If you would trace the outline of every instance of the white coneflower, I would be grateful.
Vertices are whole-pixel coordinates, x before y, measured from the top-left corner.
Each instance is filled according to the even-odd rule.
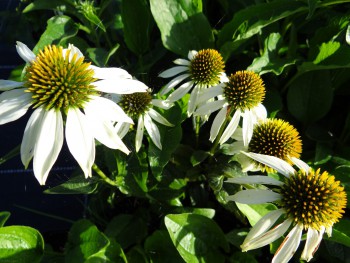
[[[299,158],[302,151],[302,142],[299,133],[292,125],[285,121],[280,119],[264,119],[254,125],[252,136],[247,145],[244,145],[242,139],[242,133],[238,127],[236,133],[240,135],[232,137],[237,140],[231,144],[226,144],[222,146],[226,153],[227,154],[235,155],[235,159],[240,163],[244,172],[262,170],[260,171],[274,172],[271,168],[246,156],[242,152],[250,152],[268,155],[277,157],[291,164],[290,158],[292,157]]]
[[[164,95],[170,92],[174,87],[176,90],[170,94],[167,100],[171,103],[180,99],[192,89],[187,110],[188,116],[191,116],[195,109],[199,105],[197,100],[200,93],[205,89],[216,85],[226,80],[226,76],[224,72],[224,62],[220,53],[213,49],[204,49],[197,52],[193,50],[188,53],[188,59],[177,59],[173,62],[178,66],[173,67],[162,72],[159,76],[163,78],[175,77],[161,90],[160,95]]]
[[[213,122],[210,132],[210,140],[214,141],[218,135],[220,130],[228,118],[232,118],[231,119],[221,136],[218,143],[222,144],[230,138],[238,126],[241,116],[243,120],[242,127],[244,145],[247,145],[252,135],[254,123],[261,119],[265,119],[267,116],[266,108],[260,103],[263,101],[265,94],[265,89],[264,84],[260,76],[253,72],[247,71],[239,71],[228,76],[228,81],[220,84],[210,89],[204,90],[198,102],[204,101],[208,98],[218,97],[218,100],[208,102],[199,107],[194,114],[200,116],[209,114],[220,109]]]
[[[25,114],[31,106],[34,110],[26,126],[21,146],[21,159],[26,168],[33,157],[33,167],[35,176],[41,185],[45,184],[48,175],[58,156],[63,144],[63,136],[64,125],[67,144],[70,151],[87,177],[91,176],[91,170],[95,157],[95,139],[110,148],[120,150],[127,154],[130,152],[114,131],[113,122],[133,122],[117,104],[101,96],[101,92],[106,93],[126,94],[136,92],[144,92],[148,89],[143,83],[132,79],[126,71],[118,68],[99,68],[84,61],[84,57],[78,48],[72,45],[66,49],[53,45],[48,45],[36,55],[23,43],[17,42],[16,48],[18,53],[28,64],[25,69],[24,82],[19,82],[4,80],[0,80],[0,91],[8,90],[0,94],[0,125],[16,120]]]
[[[135,142],[135,146],[137,153],[141,147],[145,128],[151,139],[154,144],[160,149],[162,149],[161,139],[158,127],[154,122],[155,121],[163,125],[172,127],[174,125],[169,122],[159,113],[152,107],[158,107],[164,109],[169,109],[172,105],[162,100],[158,99],[152,99],[151,92],[146,92],[144,93],[137,93],[121,95],[116,99],[125,112],[129,116],[134,120],[137,120],[137,126]],[[122,137],[128,129],[130,125],[129,123],[120,123],[116,125],[117,131]]]
[[[246,251],[262,247],[271,243],[279,238],[292,227],[288,234],[283,241],[274,256],[271,262],[287,262],[292,258],[300,243],[303,230],[307,231],[305,246],[301,256],[303,260],[310,261],[317,250],[325,231],[330,237],[333,225],[341,218],[347,203],[346,193],[338,180],[336,182],[334,176],[328,174],[326,171],[322,172],[319,169],[315,171],[302,161],[296,158],[291,158],[294,163],[299,169],[297,172],[291,165],[277,157],[253,153],[246,153],[247,156],[272,168],[280,173],[284,176],[281,181],[265,176],[249,176],[230,178],[229,182],[241,184],[261,184],[270,185],[274,187],[272,191],[269,189],[255,189],[243,190],[228,198],[239,203],[252,204],[256,204],[268,202],[275,202],[280,208],[269,213],[264,216],[256,223],[248,234],[241,246],[242,250]],[[275,224],[282,216],[284,220],[281,223]]]

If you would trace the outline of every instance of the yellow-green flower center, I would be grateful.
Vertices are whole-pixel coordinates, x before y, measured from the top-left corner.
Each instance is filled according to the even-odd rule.
[[[193,80],[197,83],[204,86],[213,86],[219,84],[221,74],[224,72],[224,67],[225,65],[222,57],[220,53],[213,49],[207,49],[203,50],[200,50],[194,57],[191,61],[190,68],[190,73]]]
[[[335,180],[334,176],[329,175],[327,172],[320,173],[319,168],[316,172],[311,169],[307,175],[305,171],[300,171],[286,179],[284,184],[281,189],[282,201],[282,205],[287,212],[287,216],[294,219],[295,224],[299,223],[303,225],[305,229],[310,227],[319,231],[321,226],[330,227],[341,218],[347,203],[346,192],[344,191],[344,187],[340,186],[340,182]]]
[[[262,102],[265,96],[265,89],[263,81],[259,75],[253,72],[249,71],[239,71],[229,76],[229,82],[225,83],[224,94],[229,104],[235,109],[245,110],[249,110],[255,107]]]
[[[152,98],[151,94],[148,92],[140,92],[138,93],[126,94],[122,95],[121,100],[119,104],[123,109],[126,114],[132,118],[136,120],[139,115],[143,114],[149,109]]]
[[[298,131],[291,125],[287,122],[279,119],[267,119],[262,121],[261,121],[254,126],[253,133],[251,140],[248,147],[248,151],[261,154],[274,156],[279,158],[292,164],[288,157],[294,157],[299,158],[302,151],[302,142],[299,135]],[[261,168],[261,170],[265,170],[269,172],[273,172],[273,169],[263,164],[256,162],[257,166]]]
[[[63,55],[63,49],[54,45],[49,45],[39,52],[35,60],[26,70],[26,91],[32,93],[33,107],[43,106],[48,110],[52,108],[64,111],[71,107],[83,108],[84,103],[89,101],[90,96],[98,94],[95,88],[92,84],[95,81],[93,69],[89,69],[90,63],[84,62],[84,57],[78,58],[78,54],[71,55],[71,50],[67,50]]]

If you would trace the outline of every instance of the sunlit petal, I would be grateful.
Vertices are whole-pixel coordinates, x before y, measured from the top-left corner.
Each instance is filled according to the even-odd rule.
[[[23,86],[24,82],[20,82],[9,80],[0,79],[0,91],[5,91],[10,90],[21,87]]]
[[[299,159],[295,157],[289,157],[289,158],[300,170],[304,170],[307,174],[309,172],[310,168],[310,166],[306,164],[306,163]]]
[[[183,84],[179,87],[173,92],[171,93],[167,99],[170,102],[174,102],[180,99],[186,94],[187,94],[192,87],[193,86],[193,82],[188,82]]]
[[[223,107],[217,114],[213,121],[210,132],[210,141],[213,142],[216,138],[220,129],[224,122],[226,118],[227,111],[227,107]]]
[[[270,190],[254,189],[249,189],[247,190],[243,190],[238,192],[232,196],[227,197],[227,200],[232,201],[233,201],[245,204],[259,204],[269,202],[273,202],[278,200],[282,198],[281,194],[279,194]]]
[[[243,184],[263,184],[280,186],[284,183],[271,177],[260,175],[262,176],[256,175],[252,176],[252,175],[249,176],[243,176],[231,178],[229,178],[226,182],[230,183]]]
[[[189,66],[191,62],[188,60],[180,58],[179,58],[175,60],[174,59],[173,63],[179,65],[185,66]]]
[[[98,79],[131,79],[132,77],[126,70],[119,68],[114,67],[108,68],[99,67],[91,65],[90,68],[94,70],[94,77]]]
[[[148,88],[145,84],[137,80],[131,79],[114,79],[108,78],[110,79],[105,79],[94,82],[93,84],[96,88],[99,91],[107,93],[124,94],[131,94],[137,92],[146,92]]]
[[[223,100],[214,100],[216,101],[211,101],[204,104],[197,108],[195,112],[195,116],[197,115],[199,116],[208,115],[224,107],[227,103]]]
[[[146,114],[144,116],[144,124],[147,131],[153,143],[160,149],[162,149],[161,140],[159,131],[158,127],[154,124],[151,118]]]
[[[154,110],[155,109],[150,108],[147,113],[151,118],[159,123],[160,123],[166,126],[170,126],[170,127],[174,126],[174,125],[167,121],[168,120],[161,115],[161,114]]]
[[[163,109],[167,109],[172,108],[170,107],[174,106],[174,104],[169,102],[170,101],[158,99],[152,99],[151,104],[155,106]]]
[[[161,97],[162,96],[168,93],[171,89],[175,87],[179,84],[184,80],[190,76],[190,74],[185,74],[185,73],[178,76],[173,79],[167,84],[164,87],[160,92]]]
[[[188,56],[188,58],[191,62],[192,60],[195,56],[196,56],[198,52],[196,50],[193,50],[189,51]]]
[[[198,99],[198,104],[201,104],[211,99],[212,99],[217,96],[222,94],[223,92],[222,85],[220,84],[215,86],[214,86],[204,90],[201,94]]]
[[[248,110],[243,113],[243,122],[242,126],[243,138],[243,142],[245,146],[248,146],[249,142],[250,141],[253,134],[253,127],[254,123],[252,111]]]
[[[323,226],[322,225],[320,231],[318,231],[312,228],[308,228],[305,246],[301,256],[301,259],[308,261],[310,261],[313,257],[314,254],[317,250],[323,237],[323,235],[325,231],[325,227]]]
[[[197,100],[199,93],[199,87],[197,86],[195,86],[192,91],[190,95],[190,97],[188,103],[187,112],[188,116],[191,116],[193,113],[197,105],[198,105]]]
[[[26,62],[29,63],[33,62],[36,58],[35,54],[27,47],[28,46],[23,43],[18,41],[16,43],[16,48],[17,52],[22,59]]]
[[[224,131],[219,141],[220,144],[222,144],[226,142],[232,135],[235,131],[239,123],[240,118],[241,116],[241,112],[238,110],[237,109],[231,120]]]
[[[159,73],[159,77],[166,78],[172,77],[180,73],[188,70],[188,67],[186,66],[177,66],[170,68],[164,71],[160,74]]]
[[[130,123],[118,122],[114,127],[116,132],[121,139],[126,135],[130,128]]]
[[[141,114],[138,118],[137,128],[135,140],[135,144],[136,152],[138,152],[141,147],[144,133],[144,120],[142,115]]]

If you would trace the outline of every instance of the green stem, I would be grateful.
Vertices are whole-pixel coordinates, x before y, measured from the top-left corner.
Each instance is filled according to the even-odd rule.
[[[198,147],[199,141],[200,124],[200,116],[193,117],[195,118],[195,131],[196,143],[196,147]]]
[[[118,184],[114,181],[112,180],[108,177],[107,176],[96,164],[93,164],[92,167],[93,170],[99,175],[102,180],[103,178],[103,181],[110,185],[114,187],[118,187]]]
[[[0,165],[4,163],[10,159],[16,156],[20,153],[20,145],[19,145],[13,149],[4,156],[0,158]]]

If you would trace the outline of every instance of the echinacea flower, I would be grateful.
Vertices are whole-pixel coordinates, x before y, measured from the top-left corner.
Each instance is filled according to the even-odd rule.
[[[218,100],[211,101],[204,104],[196,110],[195,115],[207,115],[220,109],[213,121],[213,122],[210,132],[210,141],[214,141],[219,134],[220,129],[225,128],[219,140],[220,145],[221,144],[225,143],[232,135],[238,127],[241,117],[243,118],[242,128],[243,144],[247,145],[253,133],[253,125],[258,121],[267,117],[267,113],[265,108],[261,103],[265,96],[265,89],[263,81],[259,75],[250,71],[239,71],[228,76],[228,81],[206,90],[202,93],[198,102],[205,101],[209,98],[217,97]],[[226,127],[224,125],[229,118],[231,119]]]
[[[162,72],[159,76],[163,78],[175,77],[161,90],[160,95],[164,95],[170,92],[174,87],[176,90],[170,94],[167,100],[171,103],[180,99],[192,89],[187,110],[188,116],[191,116],[198,105],[198,97],[202,90],[216,85],[226,80],[226,76],[224,72],[224,62],[220,53],[213,49],[204,49],[197,52],[193,50],[188,52],[188,59],[177,59],[173,62],[178,66],[173,67]]]
[[[0,96],[0,125],[19,119],[31,108],[34,110],[26,126],[20,149],[22,163],[26,168],[33,157],[33,173],[41,185],[45,184],[48,175],[58,156],[63,144],[63,131],[65,125],[65,134],[68,147],[71,153],[83,171],[86,177],[90,177],[92,173],[91,169],[95,158],[95,139],[110,148],[121,150],[128,155],[129,151],[122,141],[114,132],[113,122],[133,122],[117,104],[101,96],[104,93],[126,94],[136,92],[144,92],[148,88],[143,83],[131,79],[131,77],[126,71],[119,68],[100,68],[83,61],[84,57],[78,48],[70,44],[67,49],[53,45],[48,45],[36,55],[23,43],[17,42],[16,48],[18,53],[24,61],[28,63],[25,69],[23,82],[18,82],[7,80],[0,80],[0,90],[4,92]]]
[[[243,152],[250,152],[272,156],[274,156],[292,164],[290,157],[299,158],[302,151],[302,142],[299,133],[292,125],[285,121],[280,119],[268,119],[260,120],[260,121],[254,125],[252,136],[247,145],[243,145],[242,133],[238,128],[237,131],[238,136],[232,136],[236,141],[231,144],[222,145],[226,153],[226,154],[235,155],[235,159],[241,164],[243,172],[252,171],[262,171],[273,172],[275,171],[271,168],[246,156]]]
[[[243,251],[246,251],[262,247],[275,241],[291,228],[289,232],[273,257],[272,262],[287,262],[292,258],[300,243],[303,230],[307,232],[305,246],[301,255],[302,260],[310,261],[317,250],[325,232],[330,236],[332,232],[332,227],[341,218],[347,203],[346,193],[338,181],[326,171],[322,172],[319,169],[315,171],[302,161],[296,158],[291,158],[293,162],[299,169],[297,172],[291,165],[277,157],[253,153],[246,153],[247,156],[272,168],[284,176],[281,181],[267,176],[247,176],[231,178],[228,182],[240,184],[263,184],[273,186],[272,190],[254,189],[243,190],[228,198],[238,203],[255,204],[269,202],[275,202],[280,208],[265,215],[255,224],[246,237],[241,247]],[[282,216],[283,222],[275,224]]]
[[[161,139],[159,130],[157,126],[154,121],[166,126],[175,126],[167,121],[161,114],[156,111],[153,107],[158,107],[164,109],[169,109],[172,105],[162,100],[158,99],[152,99],[151,92],[145,92],[141,93],[126,94],[119,96],[115,99],[122,108],[126,114],[136,121],[137,119],[137,128],[136,133],[135,144],[136,152],[138,152],[141,147],[145,128],[151,139],[154,144],[160,149],[162,149]],[[119,123],[115,126],[118,133],[119,131],[120,136],[123,136],[130,126],[130,123]]]

